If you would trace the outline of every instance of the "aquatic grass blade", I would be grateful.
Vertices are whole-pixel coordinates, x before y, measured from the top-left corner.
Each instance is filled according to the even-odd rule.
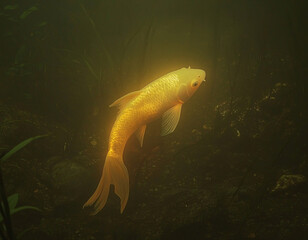
[[[86,9],[83,4],[80,4],[80,6],[85,15],[89,21],[92,27],[94,32],[99,40],[100,40],[102,49],[112,70],[114,69],[114,63],[112,58],[109,52],[105,46],[105,44],[99,32],[98,31],[95,23],[91,17],[88,13]]]
[[[19,197],[20,196],[16,193],[8,197],[8,201],[9,207],[10,209],[14,209],[16,207]]]
[[[83,59],[85,63],[89,70],[95,78],[97,80],[99,80],[99,77],[98,77],[90,63],[88,62],[86,58]]]
[[[49,135],[40,135],[38,136],[29,138],[25,140],[17,145],[7,153],[0,159],[1,162],[2,160],[2,162],[8,159],[9,158],[18,151],[23,148],[30,143],[35,140],[40,138],[48,136]]]
[[[42,212],[42,210],[36,207],[30,206],[20,206],[22,207],[18,207],[14,209],[11,211],[11,215],[12,215],[20,211],[27,210],[33,210],[37,211]]]
[[[29,209],[38,210],[37,208],[28,206],[25,206],[17,208],[13,208],[11,212],[10,206],[11,207],[16,206],[18,199],[18,194],[14,194],[10,196],[10,199],[7,199],[3,182],[1,167],[0,168],[0,197],[1,201],[0,206],[0,213],[1,221],[3,221],[3,227],[4,228],[0,227],[0,235],[2,239],[7,240],[5,239],[11,240],[15,239],[12,228],[11,219],[10,215],[24,209]],[[9,158],[18,151],[33,141],[40,138],[48,136],[49,135],[40,135],[38,136],[29,138],[22,142],[17,145],[2,157],[0,158],[0,162],[3,161],[7,160]]]
[[[40,211],[41,213],[41,209],[37,208],[38,207],[28,206],[23,206],[15,208],[18,202],[19,197],[18,193],[15,193],[7,198],[10,211],[10,215],[12,215],[20,211],[25,210],[31,210]],[[3,218],[0,214],[0,222],[4,221],[3,220]],[[2,205],[4,205],[2,201],[1,203],[1,207],[5,207]]]
[[[42,210],[36,207],[30,206],[20,206],[22,207],[13,208],[15,209],[10,209],[10,215],[12,215],[20,211],[27,210],[33,210],[37,211],[42,212]],[[0,214],[0,222],[4,221],[3,220],[3,218]],[[3,204],[2,202],[1,204]]]
[[[29,16],[29,15],[35,11],[39,10],[38,9],[36,6],[32,6],[34,7],[31,7],[23,12],[20,16],[20,19],[23,20]]]
[[[11,220],[10,215],[10,210],[7,197],[6,196],[5,189],[4,187],[2,174],[1,167],[0,168],[0,198],[1,202],[0,207],[0,215],[3,221],[3,228],[0,228],[0,232],[2,239],[6,239],[11,240],[15,239],[12,228]]]

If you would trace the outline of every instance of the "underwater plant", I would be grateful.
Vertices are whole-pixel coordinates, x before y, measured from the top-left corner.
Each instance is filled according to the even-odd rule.
[[[38,211],[42,211],[40,209],[32,206],[24,206],[16,207],[18,202],[19,197],[18,193],[13,194],[8,197],[7,198],[5,188],[4,186],[1,165],[0,168],[0,233],[1,239],[6,240],[12,240],[16,238],[13,232],[11,220],[11,215],[21,211],[29,209]],[[0,164],[8,159],[18,151],[33,141],[39,138],[45,137],[47,135],[39,135],[41,136],[32,137],[21,142],[0,158]],[[29,229],[27,229],[18,235],[20,236]]]

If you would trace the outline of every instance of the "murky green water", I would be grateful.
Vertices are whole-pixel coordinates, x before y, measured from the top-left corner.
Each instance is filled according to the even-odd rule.
[[[105,1],[101,0],[25,1],[0,2],[0,156],[5,156],[14,146],[31,137],[48,134],[45,138],[36,139],[1,163],[2,174],[1,201],[8,197],[11,213],[20,206],[32,206],[39,209],[26,209],[11,215],[11,226],[7,226],[7,217],[0,218],[2,225],[0,238],[9,239],[9,228],[17,239],[62,239],[66,240],[137,239],[304,239],[308,230],[307,153],[307,63],[306,1],[202,0],[158,0],[154,1],[128,0]],[[109,135],[118,111],[108,107],[111,103],[125,94],[140,89],[164,74],[187,66],[204,69],[207,74],[206,81],[183,107],[179,123],[174,133],[160,137],[161,119],[148,124],[142,149],[134,136],[128,141],[124,154],[124,162],[128,169],[130,181],[130,196],[124,212],[120,214],[120,200],[112,190],[106,205],[96,216],[89,215],[90,210],[81,208],[97,186],[107,151]]]

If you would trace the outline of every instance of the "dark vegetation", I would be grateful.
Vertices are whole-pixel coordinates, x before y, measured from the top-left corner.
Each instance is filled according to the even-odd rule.
[[[16,236],[30,227],[19,239],[249,239],[304,239],[308,232],[307,149],[308,123],[307,74],[307,12],[306,1],[242,0],[197,0],[193,1],[175,0],[141,1],[137,0],[93,1],[64,0],[60,1],[15,1],[0,2],[0,157],[23,140],[38,135],[48,134],[48,137],[35,141],[1,164],[3,183],[8,196],[18,193],[20,205],[32,205],[43,211],[23,211],[12,215],[12,227]],[[194,68],[204,68],[207,73],[207,81],[184,107],[179,125],[174,133],[163,138],[158,136],[159,120],[147,128],[144,146],[141,150],[134,138],[128,143],[124,157],[130,173],[130,198],[124,213],[120,215],[118,197],[111,195],[105,208],[97,216],[91,216],[81,208],[96,186],[106,151],[109,132],[116,113],[107,106],[120,96],[139,88],[165,73],[189,65]]]
[[[11,219],[11,215],[12,215],[18,212],[30,209],[33,210],[40,211],[39,209],[31,206],[26,206],[16,207],[19,197],[18,193],[12,194],[11,196],[7,196],[2,175],[2,170],[0,166],[0,203],[0,220],[1,224],[0,229],[0,233],[1,239],[6,240],[11,240],[15,239],[15,237],[12,225]],[[37,136],[25,140],[17,145],[5,154],[0,158],[0,163],[4,162],[21,149],[33,141],[44,136]],[[29,229],[26,229],[18,235],[19,237]]]

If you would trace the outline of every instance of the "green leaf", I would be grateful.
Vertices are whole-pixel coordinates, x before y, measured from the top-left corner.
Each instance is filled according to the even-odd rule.
[[[10,209],[10,215],[12,215],[18,212],[25,210],[33,210],[41,212],[42,210],[36,207],[30,206],[20,206],[22,207],[13,208],[15,209]],[[1,214],[0,216],[0,222],[4,221],[3,220],[3,218]],[[3,204],[2,202],[1,204]]]
[[[23,206],[13,209],[10,211],[11,215],[12,215],[20,211],[27,210],[33,210],[41,212],[42,210],[36,207],[30,206]]]
[[[4,10],[13,10],[19,7],[18,6],[17,4],[14,5],[8,5],[4,7]]]
[[[10,211],[12,211],[16,206],[18,202],[18,197],[19,199],[18,193],[16,193],[8,197],[7,201],[8,199],[8,202]]]
[[[18,151],[33,141],[40,138],[48,136],[46,135],[41,135],[39,136],[33,137],[26,140],[20,143],[16,146],[3,156],[0,160],[0,162],[3,161],[7,160],[9,158]]]
[[[42,27],[47,25],[47,22],[43,21],[45,22],[42,22],[37,26]]]
[[[35,11],[39,10],[38,9],[36,6],[32,6],[34,7],[31,7],[25,11],[20,15],[20,19],[22,19],[22,20],[29,16],[29,15]]]

